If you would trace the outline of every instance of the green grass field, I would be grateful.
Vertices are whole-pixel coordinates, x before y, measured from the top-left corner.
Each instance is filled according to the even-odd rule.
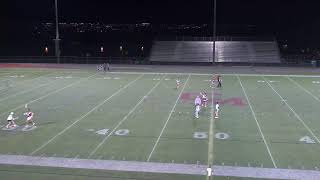
[[[213,89],[208,86],[211,75],[180,74],[181,86],[177,91],[174,84],[178,74],[100,73],[86,71],[58,70],[46,70],[36,71],[21,69],[0,71],[0,127],[5,126],[7,117],[12,110],[19,118],[16,122],[20,127],[13,130],[0,129],[0,154],[90,159],[193,164],[208,164],[208,139],[211,114],[211,107],[203,108],[199,119],[194,118],[194,98],[201,91],[206,91],[211,100],[211,92],[215,101],[221,101],[221,110],[219,119],[215,120],[213,154],[215,165],[313,170],[320,166],[319,150],[320,128],[319,114],[320,102],[320,77],[284,76],[224,75],[222,89]],[[0,177],[7,179],[63,179],[205,179],[205,176],[170,175],[166,174],[116,172],[87,170],[89,171],[55,168],[0,165]],[[26,103],[35,114],[36,129],[24,129],[25,121],[23,114],[25,110]],[[240,178],[218,177],[214,179],[242,179]]]

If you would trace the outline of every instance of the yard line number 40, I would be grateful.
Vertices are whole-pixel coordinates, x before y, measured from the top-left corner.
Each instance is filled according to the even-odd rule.
[[[120,129],[116,131],[112,134],[119,136],[126,136],[131,132],[127,129]],[[101,129],[94,132],[97,134],[100,135],[107,135],[109,133],[110,129]]]

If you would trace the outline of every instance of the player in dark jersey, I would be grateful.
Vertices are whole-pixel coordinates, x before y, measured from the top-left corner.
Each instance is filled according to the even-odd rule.
[[[220,88],[222,87],[221,80],[221,76],[219,75],[217,75],[217,83],[218,83],[217,87]]]

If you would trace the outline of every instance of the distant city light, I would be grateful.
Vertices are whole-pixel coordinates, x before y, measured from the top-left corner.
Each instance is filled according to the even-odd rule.
[[[104,52],[104,48],[105,47],[101,46],[100,51],[102,54]]]
[[[121,45],[120,47],[120,51],[123,51],[123,47]]]
[[[45,54],[49,53],[48,52],[48,47],[46,46],[44,50]]]
[[[142,51],[144,51],[144,47],[142,45],[141,50]]]

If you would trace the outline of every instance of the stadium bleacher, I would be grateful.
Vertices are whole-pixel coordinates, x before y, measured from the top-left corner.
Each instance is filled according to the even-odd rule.
[[[277,43],[273,41],[216,41],[216,58],[215,62],[221,62],[250,63],[280,63],[280,56],[278,48]],[[213,43],[210,41],[154,41],[153,46],[150,57],[150,61],[155,62],[213,62]]]

